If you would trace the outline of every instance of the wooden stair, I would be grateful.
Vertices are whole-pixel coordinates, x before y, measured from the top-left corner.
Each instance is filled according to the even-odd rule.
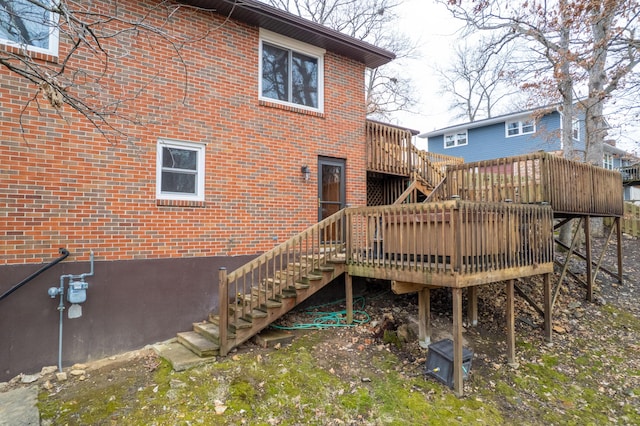
[[[228,331],[227,340],[230,348],[236,347],[248,340],[339,276],[345,272],[344,255],[334,255],[331,260],[326,261],[325,256],[316,255],[307,259],[302,258],[300,262],[292,262],[283,269],[262,280],[259,287],[253,288],[249,294],[237,295],[229,306],[228,313]],[[207,320],[193,324],[193,331],[177,333],[177,341],[200,357],[208,357],[220,354],[220,337],[219,322],[220,318],[218,313],[210,313]],[[258,300],[264,301],[247,313],[248,307],[256,305]]]

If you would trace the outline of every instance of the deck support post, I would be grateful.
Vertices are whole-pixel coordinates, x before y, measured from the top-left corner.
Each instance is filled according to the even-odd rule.
[[[587,285],[586,300],[592,303],[593,299],[593,282],[594,278],[592,270],[591,243],[591,219],[588,215],[584,221],[585,244],[586,258],[586,265]],[[602,249],[606,251],[606,247]]]
[[[552,343],[552,294],[551,275],[552,274],[548,273],[544,275],[543,293],[544,295],[544,340],[549,343]]]
[[[430,301],[430,289],[427,286],[418,292],[419,326],[419,343],[420,347],[426,349],[431,342]]]
[[[506,288],[506,314],[507,336],[506,341],[507,345],[507,361],[510,366],[517,367],[518,363],[516,362],[515,351],[515,323],[514,308],[515,294],[514,290],[515,280],[511,279],[507,281]]]
[[[346,317],[347,324],[353,324],[353,296],[352,277],[349,273],[345,273],[345,288],[346,310]]]
[[[462,288],[452,288],[453,310],[453,330],[452,334],[453,340],[453,377],[454,391],[455,395],[459,397],[463,396],[464,391],[463,386],[463,375],[462,364],[463,352],[462,329]]]
[[[617,246],[617,258],[618,274],[617,278],[619,283],[622,284],[623,282],[623,274],[622,251],[622,239],[621,218],[616,216],[615,221],[616,228]]]
[[[229,306],[229,301],[227,273],[226,268],[222,267],[219,270],[219,290],[218,294],[219,300],[219,352],[221,356],[225,356],[229,353],[228,336]]]
[[[467,314],[468,318],[468,322],[470,326],[475,327],[478,325],[478,292],[476,286],[472,286],[467,288],[468,310]]]

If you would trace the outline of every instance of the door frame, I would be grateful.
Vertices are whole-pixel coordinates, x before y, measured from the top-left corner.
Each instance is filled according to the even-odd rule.
[[[322,170],[324,165],[331,166],[336,166],[341,168],[341,176],[339,194],[340,199],[339,202],[339,210],[343,209],[346,205],[346,159],[319,156],[318,159],[318,212],[318,221],[323,220],[322,213],[324,200],[322,200],[323,171]]]

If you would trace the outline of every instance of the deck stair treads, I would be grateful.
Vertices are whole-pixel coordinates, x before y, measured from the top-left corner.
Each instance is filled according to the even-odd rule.
[[[284,265],[280,270],[272,271],[261,281],[260,286],[252,287],[247,294],[240,294],[233,296],[228,308],[229,323],[227,340],[235,347],[252,337],[256,334],[344,272],[344,255],[336,257],[335,247],[308,256],[304,255],[294,262]],[[219,315],[211,313],[206,321],[193,324],[193,331],[177,333],[177,341],[200,357],[218,356],[220,346]],[[326,261],[326,255],[329,251],[334,257],[331,261]]]

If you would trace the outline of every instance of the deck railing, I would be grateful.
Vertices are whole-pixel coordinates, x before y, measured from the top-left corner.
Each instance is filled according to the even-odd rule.
[[[346,210],[347,233],[346,237],[346,264],[359,268],[364,276],[369,276],[368,270],[387,269],[387,279],[399,279],[401,271],[415,271],[418,276],[426,274],[470,274],[510,268],[519,268],[553,261],[553,213],[550,207],[509,203],[475,203],[459,201],[436,202],[376,207],[351,208]]]
[[[622,176],[623,183],[628,183],[635,182],[640,183],[640,163],[632,166],[622,167],[619,170]]]
[[[412,143],[412,134],[410,130],[396,127],[373,121],[367,120],[367,170],[376,172],[410,177],[412,172],[418,173],[421,177],[435,187],[443,178],[447,165],[452,164],[460,164],[464,161],[462,158],[426,152],[415,147]]]
[[[483,202],[501,202],[510,200],[516,203],[532,204],[549,203],[557,214],[587,214],[595,216],[621,216],[623,212],[623,191],[620,173],[591,165],[568,160],[548,153],[537,153],[528,155],[454,165],[447,168],[446,181],[430,196],[430,201],[444,200],[457,196],[464,200]]]

